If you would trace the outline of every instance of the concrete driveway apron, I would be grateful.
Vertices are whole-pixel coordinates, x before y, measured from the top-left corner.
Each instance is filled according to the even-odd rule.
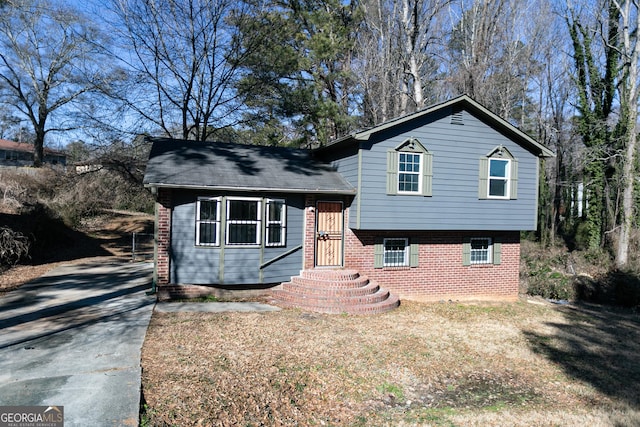
[[[64,426],[115,426],[138,425],[141,373],[141,349],[155,302],[155,297],[146,294],[151,285],[152,263],[114,263],[110,260],[74,265],[64,265],[53,270],[44,276],[0,298],[0,406],[64,406]]]

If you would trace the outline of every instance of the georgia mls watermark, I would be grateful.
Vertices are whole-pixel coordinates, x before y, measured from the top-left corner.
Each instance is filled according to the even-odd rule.
[[[64,406],[0,406],[0,427],[64,427]]]

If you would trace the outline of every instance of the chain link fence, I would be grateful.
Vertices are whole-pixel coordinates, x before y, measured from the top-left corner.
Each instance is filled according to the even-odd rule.
[[[132,261],[139,261],[152,260],[154,255],[154,233],[143,233],[133,232],[132,235]]]

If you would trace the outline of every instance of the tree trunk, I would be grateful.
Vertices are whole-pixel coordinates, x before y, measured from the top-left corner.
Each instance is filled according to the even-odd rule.
[[[627,266],[629,253],[630,237],[632,228],[633,208],[633,195],[635,176],[635,156],[637,139],[635,126],[631,126],[629,130],[629,138],[627,146],[623,174],[624,187],[623,194],[623,202],[619,238],[616,256],[616,267],[623,268]],[[629,119],[629,123],[636,123],[637,113],[629,115],[633,116],[633,122],[631,116]],[[638,108],[633,105],[632,109]]]
[[[624,131],[627,141],[623,166],[623,195],[619,237],[615,262],[618,269],[624,268],[628,266],[630,240],[631,236],[634,205],[633,200],[634,187],[636,175],[636,157],[638,106],[638,80],[640,76],[638,65],[640,58],[640,44],[638,38],[638,31],[640,27],[640,13],[637,2],[627,1],[613,3],[620,13],[622,21],[621,29],[622,47],[622,55],[624,59],[624,64],[621,71],[622,79],[619,89]]]
[[[31,120],[35,130],[33,166],[37,168],[41,167],[44,161],[44,141],[46,132],[45,129],[47,118],[47,109],[46,105],[40,105],[38,113],[38,121]],[[45,90],[43,96],[46,101],[48,96],[48,92]]]

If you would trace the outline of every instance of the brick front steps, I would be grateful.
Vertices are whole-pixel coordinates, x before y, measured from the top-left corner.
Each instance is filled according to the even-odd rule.
[[[283,283],[271,293],[275,304],[285,307],[300,308],[306,310],[324,313],[338,314],[342,313],[353,314],[374,314],[386,312],[395,309],[400,303],[398,298],[354,270],[331,270],[315,269],[302,271],[300,276],[292,277],[291,281]]]

